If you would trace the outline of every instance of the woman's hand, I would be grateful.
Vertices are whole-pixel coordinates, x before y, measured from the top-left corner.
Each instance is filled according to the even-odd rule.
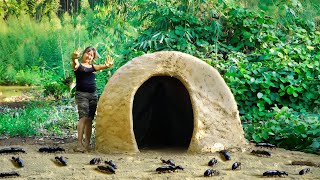
[[[76,59],[80,58],[80,54],[81,52],[80,48],[76,50],[75,50],[72,55],[72,59]]]
[[[108,55],[106,59],[105,64],[108,68],[113,66],[114,62],[112,58]]]
[[[72,65],[74,70],[77,70],[80,65],[78,58],[80,58],[80,54],[81,52],[80,48],[76,50],[75,50],[72,55]]]
[[[106,69],[112,67],[114,63],[113,59],[108,55],[106,59],[104,64],[94,65],[93,66],[96,71],[98,71]]]

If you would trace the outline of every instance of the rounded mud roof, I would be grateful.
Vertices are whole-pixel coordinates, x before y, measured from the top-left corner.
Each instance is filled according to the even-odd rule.
[[[139,152],[139,148],[144,148],[181,147],[186,149],[191,152],[213,152],[228,148],[239,147],[247,143],[244,137],[244,132],[242,128],[236,102],[233,95],[218,71],[198,58],[184,53],[173,51],[161,51],[136,57],[117,70],[107,83],[99,100],[97,109],[96,126],[96,151],[104,153],[132,153]]]

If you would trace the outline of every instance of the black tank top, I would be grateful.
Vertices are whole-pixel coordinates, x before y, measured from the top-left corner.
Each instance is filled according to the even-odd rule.
[[[85,67],[80,63],[79,67],[78,68],[75,72],[76,80],[76,91],[87,92],[92,93],[96,91],[95,73],[92,73],[96,71],[95,70],[93,66],[89,68]]]

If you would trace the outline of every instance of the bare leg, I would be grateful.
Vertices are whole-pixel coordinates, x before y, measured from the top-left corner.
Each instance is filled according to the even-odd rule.
[[[86,117],[82,117],[81,119],[80,117],[77,128],[78,134],[78,144],[76,150],[79,151],[83,151],[84,147],[82,142],[84,133],[85,125],[86,125],[85,123],[87,119]]]
[[[90,143],[92,132],[92,120],[91,118],[87,118],[85,122],[84,135],[85,133],[85,142],[84,147],[88,150],[90,150]]]

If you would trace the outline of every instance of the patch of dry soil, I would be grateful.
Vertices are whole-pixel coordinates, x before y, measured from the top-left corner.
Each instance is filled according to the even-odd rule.
[[[251,154],[250,152],[255,149],[260,149],[250,145],[244,150],[231,150],[231,161],[224,161],[219,153],[191,154],[182,150],[172,149],[164,149],[142,150],[137,154],[103,154],[96,152],[81,153],[73,151],[76,140],[73,138],[53,138],[48,137],[44,138],[31,137],[29,138],[2,138],[0,141],[0,148],[11,147],[22,147],[27,153],[13,154],[0,154],[0,172],[17,171],[21,176],[15,179],[207,179],[203,175],[206,169],[211,168],[207,165],[210,158],[216,158],[219,162],[212,168],[220,172],[219,176],[213,177],[216,179],[245,179],[243,180],[266,178],[261,175],[268,170],[278,170],[287,171],[289,175],[280,179],[320,179],[320,167],[316,167],[303,165],[291,165],[292,161],[309,161],[316,164],[320,164],[320,156],[318,155],[280,149],[264,149],[272,152],[272,157],[259,157]],[[107,174],[96,170],[97,165],[90,165],[89,162],[93,157],[99,157],[104,160],[113,160],[117,165],[116,174]],[[173,159],[177,165],[183,166],[184,170],[168,173],[162,173],[160,174],[155,171],[158,167],[163,166],[161,159]],[[51,154],[38,152],[40,147],[49,146],[54,146],[55,144],[66,149],[66,153],[55,153]],[[16,167],[11,160],[12,156],[19,157],[23,159],[25,166],[21,168]],[[68,166],[59,166],[55,161],[55,156],[64,156],[68,162]],[[236,161],[241,162],[242,165],[240,170],[232,171],[231,166]],[[311,172],[303,176],[299,175],[299,171],[307,167],[311,168]],[[272,179],[279,178],[274,176]]]

